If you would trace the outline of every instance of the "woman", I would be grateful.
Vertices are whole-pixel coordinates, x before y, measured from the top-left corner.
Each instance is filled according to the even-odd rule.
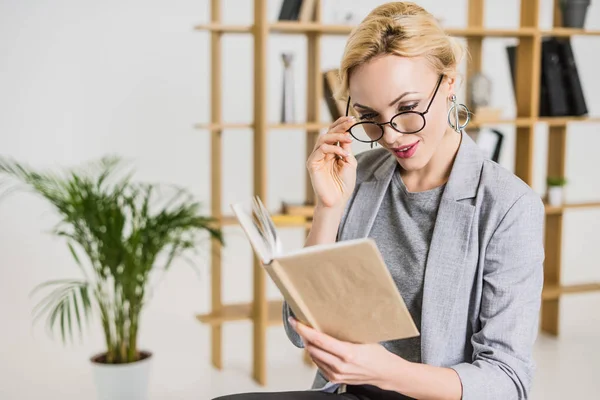
[[[319,370],[310,391],[243,394],[226,399],[323,399],[331,397],[354,399],[526,399],[529,395],[534,369],[531,350],[536,337],[543,279],[543,231],[544,209],[541,199],[528,185],[495,163],[483,158],[476,144],[461,129],[454,94],[461,47],[439,27],[434,17],[413,3],[393,2],[374,9],[350,36],[341,65],[342,93],[349,95],[348,105],[359,117],[340,117],[320,139],[306,163],[318,201],[306,246],[369,236],[376,242],[420,332],[419,337],[376,344],[348,344],[314,330],[295,320],[288,306],[284,305],[285,331],[294,345],[306,348]],[[350,152],[352,140],[372,141],[382,147],[353,156]]]

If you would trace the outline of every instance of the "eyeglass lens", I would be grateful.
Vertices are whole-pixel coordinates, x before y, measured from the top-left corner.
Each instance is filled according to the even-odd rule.
[[[406,112],[397,115],[391,120],[390,125],[397,131],[403,133],[414,133],[420,131],[425,125],[425,120],[422,114],[411,112]],[[357,140],[369,142],[379,140],[383,135],[385,125],[380,125],[373,121],[364,121],[359,123],[351,128],[351,133]]]

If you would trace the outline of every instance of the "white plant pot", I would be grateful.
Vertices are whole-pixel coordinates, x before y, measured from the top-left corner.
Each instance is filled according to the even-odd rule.
[[[99,355],[92,358],[92,364],[94,379],[97,391],[97,400],[148,400],[148,392],[150,369],[152,358],[152,354],[147,352],[141,352],[146,357],[139,361],[133,363],[123,364],[104,364],[97,361],[102,355]]]
[[[548,203],[552,206],[559,206],[563,204],[563,194],[564,192],[563,187],[559,186],[552,186],[548,188]]]

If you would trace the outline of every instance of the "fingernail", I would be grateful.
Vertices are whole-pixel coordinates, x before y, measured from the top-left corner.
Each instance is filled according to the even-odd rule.
[[[288,317],[288,321],[291,325],[295,327],[295,322],[292,317]]]

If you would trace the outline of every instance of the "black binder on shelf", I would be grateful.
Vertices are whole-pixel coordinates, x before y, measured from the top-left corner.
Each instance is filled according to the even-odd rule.
[[[569,106],[569,115],[576,116],[588,115],[588,111],[582,87],[577,68],[570,40],[570,38],[565,38],[557,40],[557,46],[561,62],[563,77],[563,82],[565,83],[567,98],[567,102]]]
[[[516,59],[517,45],[512,45],[506,47],[512,81],[513,93],[516,99],[516,85],[517,87],[516,78]],[[547,116],[551,115],[548,108],[547,93],[547,89],[546,84],[542,76],[540,78],[540,89],[539,112],[538,116]]]
[[[540,83],[540,99],[539,116],[579,116],[587,114],[587,109],[578,72],[569,39],[547,38],[542,43],[542,49]],[[516,95],[516,56],[517,46],[508,46],[506,49],[509,62],[514,94]]]
[[[542,67],[541,71],[542,81],[546,88],[546,94],[545,98],[548,105],[548,115],[541,116],[566,116],[570,114],[569,107],[567,101],[567,89],[563,77],[564,77],[558,42],[555,38],[549,38],[542,41]]]
[[[300,10],[302,5],[303,0],[283,0],[278,19],[281,21],[289,20],[291,21],[295,21],[299,19]]]

